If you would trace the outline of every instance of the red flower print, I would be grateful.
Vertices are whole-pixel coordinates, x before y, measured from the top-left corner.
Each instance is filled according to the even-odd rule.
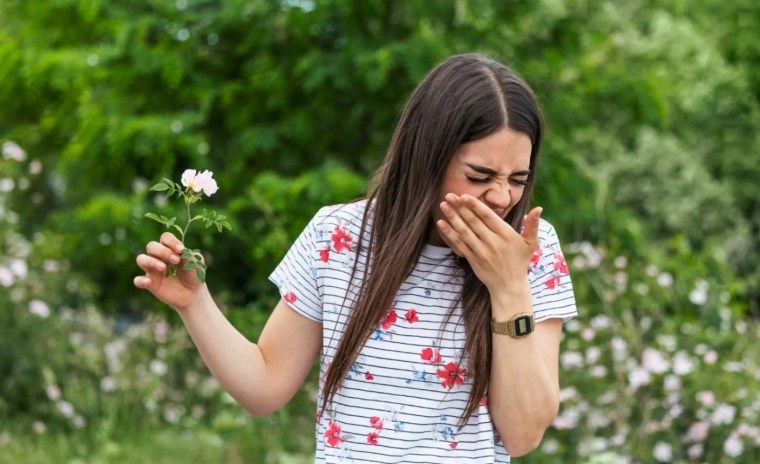
[[[452,450],[457,448],[457,443],[455,442],[451,442],[449,445]]]
[[[437,369],[437,377],[441,379],[441,385],[445,388],[450,389],[455,386],[462,386],[464,379],[464,375],[466,375],[467,369],[461,368],[455,362],[450,362],[445,365],[443,369]]]
[[[376,432],[370,432],[367,436],[367,443],[371,445],[376,445],[378,444],[378,440],[379,434]]]
[[[542,255],[542,250],[540,246],[537,246],[530,260],[530,263],[531,267],[535,268],[539,265],[539,261]]]
[[[425,361],[431,364],[437,364],[441,362],[442,358],[440,352],[432,348],[428,347],[423,349],[421,353],[421,358]]]
[[[413,309],[407,311],[405,317],[407,321],[407,322],[411,324],[416,322],[420,320],[419,319],[417,312]]]
[[[555,270],[561,274],[568,274],[569,272],[564,256],[560,254],[557,254],[557,259],[553,266],[554,270]]]
[[[365,379],[369,381],[370,381],[374,380],[374,376],[368,370],[365,374]]]
[[[324,249],[320,250],[320,260],[326,263],[329,261],[329,254],[330,250],[328,245]]]
[[[339,226],[336,226],[335,230],[331,236],[332,241],[334,250],[339,253],[346,251],[350,251],[352,239],[351,235],[343,228]]]
[[[341,428],[339,424],[335,421],[330,421],[324,435],[327,440],[328,445],[332,447],[339,447],[342,441],[341,432]]]
[[[297,297],[296,297],[295,293],[291,292],[286,292],[283,297],[285,301],[292,304],[293,303],[297,301]]]
[[[383,421],[377,416],[372,416],[369,421],[372,427],[376,429],[382,429],[383,427]]]
[[[552,289],[556,288],[559,284],[560,280],[560,276],[558,275],[551,275],[545,284],[547,288]]]
[[[397,321],[397,315],[395,310],[391,309],[387,311],[387,313],[385,318],[381,325],[384,330],[389,330],[393,324]]]

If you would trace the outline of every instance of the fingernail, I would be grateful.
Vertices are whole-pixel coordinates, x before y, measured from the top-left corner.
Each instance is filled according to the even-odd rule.
[[[178,253],[182,253],[184,250],[184,246],[180,244],[175,247]]]
[[[180,257],[176,255],[172,255],[170,259],[172,263],[178,264],[180,261]]]

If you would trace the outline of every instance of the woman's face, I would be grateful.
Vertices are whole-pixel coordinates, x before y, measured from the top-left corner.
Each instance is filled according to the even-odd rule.
[[[448,192],[461,196],[467,194],[479,199],[504,219],[521,198],[528,178],[532,144],[529,135],[505,128],[489,136],[461,145],[452,158],[446,170],[436,206],[433,212],[433,222],[445,218],[439,206]],[[430,244],[438,246],[450,246],[438,232],[437,228],[433,226],[428,240]]]

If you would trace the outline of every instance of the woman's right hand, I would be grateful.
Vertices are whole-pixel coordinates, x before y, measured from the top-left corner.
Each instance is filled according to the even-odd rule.
[[[159,242],[152,241],[147,244],[145,254],[138,255],[136,259],[137,265],[145,272],[144,276],[134,277],[134,285],[149,291],[160,300],[178,310],[182,310],[188,307],[195,299],[199,291],[204,285],[198,280],[195,270],[183,270],[181,255],[185,247],[176,236],[169,232],[164,232],[161,236]],[[175,276],[167,275],[168,265],[174,265],[178,268]]]

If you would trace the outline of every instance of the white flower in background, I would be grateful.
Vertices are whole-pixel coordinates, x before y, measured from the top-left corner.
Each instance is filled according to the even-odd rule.
[[[59,387],[55,385],[51,385],[46,388],[46,393],[48,397],[51,401],[56,401],[60,399],[61,395],[61,393]]]
[[[18,161],[24,161],[26,158],[26,152],[15,142],[11,141],[7,141],[3,143],[2,152],[4,158],[6,159]]]
[[[678,375],[686,375],[692,372],[694,368],[694,363],[690,357],[687,352],[682,351],[677,352],[673,358],[673,372]]]
[[[42,164],[39,160],[35,159],[30,162],[29,167],[29,174],[34,175],[36,175],[42,172]]]
[[[553,423],[553,427],[559,430],[566,430],[575,428],[578,422],[580,416],[579,412],[575,409],[569,408],[561,412],[555,419]]]
[[[696,394],[696,398],[699,403],[706,407],[709,407],[715,404],[716,399],[715,394],[711,391],[701,391]]]
[[[100,387],[103,392],[109,393],[115,391],[116,387],[116,383],[114,379],[109,376],[107,376],[102,378],[100,383]]]
[[[6,193],[12,191],[15,187],[15,183],[13,179],[9,178],[0,178],[0,193]]]
[[[664,389],[670,392],[675,392],[680,390],[682,385],[680,377],[673,375],[667,375],[664,380]]]
[[[75,426],[76,427],[80,429],[84,427],[86,425],[86,421],[84,417],[80,415],[78,415],[72,419],[72,422]]]
[[[155,359],[150,362],[149,367],[150,371],[154,374],[159,376],[163,376],[168,370],[166,363],[157,359]]]
[[[208,196],[210,196],[218,191],[218,186],[216,182],[213,178],[213,172],[206,170],[200,173],[198,171],[191,169],[186,169],[182,175],[181,179],[182,185],[191,189],[196,193],[201,191]]]
[[[667,372],[670,366],[663,353],[653,348],[648,347],[644,349],[642,356],[642,364],[645,369],[651,373],[656,374],[661,374]]]
[[[695,288],[690,292],[689,296],[689,300],[694,304],[699,306],[703,305],[707,302],[708,296],[709,283],[707,281],[699,279],[695,284]]]
[[[601,354],[601,350],[595,346],[591,346],[586,350],[586,354],[585,358],[587,364],[592,365],[596,363],[600,358]]]
[[[648,385],[651,381],[651,376],[650,372],[643,368],[638,366],[631,369],[628,375],[629,384],[632,389],[635,390],[642,386]]]
[[[22,280],[26,278],[28,274],[28,267],[27,262],[21,259],[14,259],[9,262],[9,268],[12,273],[17,277]]]
[[[710,428],[710,424],[705,421],[699,421],[692,424],[689,428],[687,432],[687,437],[690,441],[697,442],[703,442],[707,438]]]
[[[35,300],[29,301],[29,312],[34,315],[35,315],[44,319],[50,316],[50,310],[47,304],[40,300]]]
[[[736,407],[731,405],[725,404],[720,404],[715,410],[712,415],[711,419],[712,423],[716,425],[727,424],[731,424],[734,420],[736,412]]]
[[[699,458],[703,455],[704,449],[704,447],[702,443],[698,443],[693,445],[688,448],[687,453],[689,458],[695,460]]]
[[[74,410],[73,406],[68,402],[64,401],[60,401],[56,403],[56,407],[63,416],[67,418],[72,418],[74,415]]]
[[[563,367],[567,369],[578,368],[583,367],[584,363],[583,357],[580,353],[573,351],[567,351],[561,354],[561,363]]]
[[[664,272],[666,273],[661,273],[657,278],[657,283],[662,287],[670,287],[672,286],[674,281],[673,277],[670,273]]]
[[[4,266],[0,266],[0,285],[7,288],[12,286],[14,282],[14,276],[10,269]]]
[[[542,443],[541,448],[542,451],[547,454],[556,454],[560,448],[559,444],[556,440],[552,439],[547,439]]]
[[[718,354],[715,350],[711,350],[707,352],[706,352],[703,358],[706,364],[711,364],[711,365],[716,363],[718,359]]]
[[[597,315],[592,318],[590,322],[591,327],[598,330],[603,329],[610,327],[610,318],[605,315]]]
[[[742,454],[744,450],[744,446],[742,441],[740,437],[735,434],[731,434],[728,438],[724,443],[723,449],[726,454],[731,457],[737,457]]]
[[[672,447],[669,443],[663,442],[658,442],[655,446],[653,452],[653,457],[660,462],[671,462],[673,453]]]
[[[35,421],[32,426],[33,431],[38,434],[43,434],[47,431],[47,427],[46,426],[43,422],[39,421]]]

